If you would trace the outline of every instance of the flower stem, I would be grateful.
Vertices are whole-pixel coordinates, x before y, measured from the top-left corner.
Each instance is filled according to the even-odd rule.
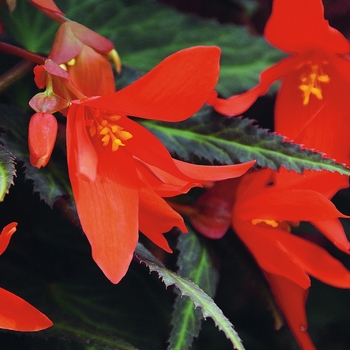
[[[2,42],[0,42],[0,43],[0,51],[6,52],[10,54],[18,56],[38,64],[44,64],[46,59],[46,58],[22,48],[6,43]]]
[[[34,63],[30,61],[24,60],[23,60],[15,66],[2,75],[0,77],[0,93],[4,91],[11,85],[31,70],[33,69],[34,65]]]

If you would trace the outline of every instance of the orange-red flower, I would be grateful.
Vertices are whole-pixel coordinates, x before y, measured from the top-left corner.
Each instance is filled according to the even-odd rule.
[[[138,239],[138,229],[163,249],[171,251],[163,234],[175,226],[186,232],[183,220],[161,197],[172,196],[187,192],[191,187],[200,186],[204,182],[219,180],[239,176],[249,169],[254,162],[239,165],[225,166],[200,166],[174,160],[161,142],[141,125],[126,116],[131,116],[171,122],[185,120],[201,108],[216,85],[219,73],[220,48],[215,47],[195,47],[180,51],[168,57],[152,70],[134,83],[119,91],[105,96],[72,101],[67,114],[67,151],[69,174],[75,200],[82,227],[92,247],[93,258],[111,281],[117,283],[127,271]],[[65,88],[69,79],[58,70],[57,74],[62,78]],[[31,145],[35,148],[36,140],[32,139]],[[50,68],[50,74],[54,74],[56,70]]]
[[[115,84],[113,72],[109,60],[113,61],[118,72],[121,67],[120,59],[112,43],[107,39],[84,26],[76,22],[70,21],[62,23],[56,34],[54,42],[49,55],[50,59],[59,64],[64,66],[67,71],[72,82],[81,92],[87,96],[97,96],[109,94],[115,92]]]
[[[304,305],[310,283],[309,274],[323,282],[339,288],[350,288],[350,272],[327,252],[316,244],[290,233],[292,227],[302,221],[308,221],[321,231],[328,239],[340,249],[348,254],[350,253],[350,246],[338,217],[345,218],[325,196],[319,192],[308,188],[310,179],[294,173],[294,181],[287,181],[276,172],[267,169],[244,175],[243,178],[219,182],[199,198],[194,208],[187,210],[193,225],[198,231],[210,238],[220,238],[225,234],[230,225],[248,248],[264,272],[279,305],[290,327],[301,347],[305,350],[315,349],[306,331],[307,325]]]
[[[0,288],[0,328],[4,329],[20,331],[38,331],[52,326],[52,322],[43,314],[23,299],[4,289]],[[11,237],[16,230],[17,223],[13,222],[5,226],[0,235],[0,255],[5,251],[10,241]]]
[[[350,143],[346,141],[350,131],[350,119],[347,112],[350,108],[350,63],[347,55],[349,51],[349,43],[343,35],[329,25],[323,14],[323,5],[321,0],[274,0],[272,12],[265,29],[265,38],[273,45],[291,55],[263,72],[260,77],[260,83],[249,91],[239,95],[233,96],[225,100],[211,97],[210,101],[216,110],[223,114],[230,116],[241,114],[261,95],[265,94],[272,83],[282,79],[282,83],[277,97],[275,113],[275,131],[286,136],[295,142],[325,153],[329,157],[345,163],[350,164]]]

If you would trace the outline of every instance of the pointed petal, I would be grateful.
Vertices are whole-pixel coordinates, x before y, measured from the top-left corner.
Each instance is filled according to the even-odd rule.
[[[219,73],[219,67],[220,49],[217,47],[208,47],[200,46],[182,50],[170,56],[165,59],[148,73],[127,87],[111,95],[104,96],[98,99],[88,101],[87,105],[108,110],[113,112],[117,112],[124,115],[136,116],[142,118],[175,122],[185,120],[198,111],[204,104],[214,89],[216,85]]]
[[[0,238],[0,255],[4,253],[4,252],[8,246],[9,243],[12,236],[15,232],[18,224],[17,222],[12,222],[4,227],[1,233]]]
[[[288,251],[288,247],[285,247],[278,239],[281,230],[268,228],[256,225],[236,219],[235,213],[234,212],[232,223],[234,230],[250,251],[261,268],[268,273],[275,274],[287,278],[306,290],[310,285],[310,280],[297,259]]]
[[[291,330],[300,346],[304,350],[316,350],[315,346],[314,346],[310,337],[307,332],[307,322],[305,308],[305,303],[307,296],[307,290],[301,287],[297,284],[281,276],[275,275],[270,273],[266,273],[266,276],[270,284],[271,288],[282,311]]]
[[[76,148],[78,143],[75,138],[78,131],[71,132],[78,124],[70,121],[68,116],[67,135],[67,147],[69,175],[80,221],[83,229],[91,245],[93,258],[104,273],[113,283],[118,283],[128,270],[138,239],[138,180],[136,174],[135,164],[131,156],[122,149],[112,153],[110,149],[103,146],[99,139],[95,138],[93,147],[98,155],[98,160],[96,168],[96,174],[93,179],[80,176],[80,171],[76,156],[78,152]]]
[[[51,327],[53,324],[47,317],[27,302],[19,297],[15,295],[4,289],[0,288],[0,328],[9,330],[22,331],[24,332],[37,331]]]
[[[321,221],[341,217],[345,218],[348,217],[337,210],[333,203],[320,193],[315,191],[294,189],[288,190],[271,189],[273,191],[267,191],[250,199],[245,201],[239,207],[241,211],[241,215],[242,219],[252,220],[255,219],[271,219],[277,221]],[[262,207],[261,203],[265,203]]]
[[[329,219],[331,220],[319,221],[315,221],[311,223],[338,248],[344,252],[350,255],[350,243],[348,240],[343,227],[341,223],[338,219]]]
[[[140,231],[156,244],[168,252],[172,252],[163,234],[169,231],[174,227],[178,227],[182,232],[187,232],[187,229],[181,216],[177,213],[158,195],[148,187],[144,187],[140,189],[140,196],[139,227]]]
[[[342,54],[346,54],[349,50],[349,45],[346,39],[340,32],[329,26],[328,22],[324,18],[324,12],[323,5],[321,0],[274,0],[273,3],[272,13],[266,25],[264,34],[266,39],[272,44],[285,51],[293,53],[308,51],[314,47],[318,49]]]
[[[297,236],[284,232],[280,232],[278,238],[278,239],[294,256],[299,262],[302,267],[307,273],[323,282],[338,288],[350,288],[350,272],[337,260],[330,255],[327,251],[315,244]]]
[[[199,182],[211,182],[229,179],[235,178],[240,176],[247,172],[255,163],[255,160],[248,162],[240,164],[231,165],[211,166],[193,164],[176,160],[174,161],[177,167],[185,174],[195,180]]]
[[[261,73],[260,78],[260,83],[256,86],[250,90],[241,94],[233,96],[227,99],[216,98],[212,96],[208,102],[215,110],[221,114],[228,116],[236,116],[241,114],[247,110],[256,100],[260,96],[264,95],[268,90],[272,83],[280,79],[284,76],[293,68],[294,62],[294,57],[289,57],[268,68]]]

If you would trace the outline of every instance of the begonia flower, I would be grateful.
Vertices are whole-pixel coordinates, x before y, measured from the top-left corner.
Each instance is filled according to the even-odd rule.
[[[118,73],[121,68],[121,63],[118,55],[112,43],[107,39],[84,26],[76,22],[70,21],[62,23],[56,34],[54,42],[48,57],[58,64],[63,65],[67,71],[72,82],[79,90],[87,96],[96,96],[109,94],[115,92],[115,83],[112,68],[109,61],[112,60],[116,67]]]
[[[132,116],[148,119],[172,122],[185,120],[200,109],[216,85],[219,73],[220,48],[215,47],[195,47],[182,50],[168,57],[148,73],[124,89],[108,95],[72,101],[67,114],[67,152],[69,175],[81,225],[91,245],[93,258],[105,274],[112,282],[117,283],[125,275],[131,260],[137,243],[139,230],[164,250],[171,251],[163,234],[175,226],[186,232],[182,217],[171,208],[162,197],[178,195],[186,192],[194,186],[202,186],[202,183],[240,176],[250,168],[254,162],[236,165],[222,166],[201,166],[174,160],[163,144],[151,133],[138,123],[127,117]],[[62,77],[67,84],[67,77]]]
[[[273,82],[282,80],[275,107],[275,131],[287,137],[297,143],[302,143],[305,147],[314,149],[339,162],[350,165],[350,143],[346,141],[350,131],[350,119],[347,112],[350,108],[350,63],[348,58],[349,44],[345,37],[339,32],[330,26],[324,18],[324,12],[322,0],[273,0],[272,13],[266,25],[264,33],[266,40],[279,49],[291,55],[265,70],[261,75],[259,84],[247,92],[225,99],[211,97],[210,102],[218,112],[228,116],[239,115],[250,107],[258,97],[265,94]]]
[[[43,314],[23,299],[8,291],[0,287],[0,328],[3,329],[27,332],[30,331],[37,331],[45,329],[52,326],[52,322]],[[17,222],[13,222],[4,227],[0,235],[0,255],[4,253],[9,243],[12,236],[16,230]]]
[[[30,3],[38,8],[43,11],[47,11],[52,13],[56,13],[62,15],[64,15],[60,9],[57,6],[53,0],[28,0]]]
[[[307,332],[307,324],[304,306],[310,282],[309,275],[314,277],[325,283],[338,288],[350,288],[350,273],[339,261],[334,258],[325,250],[316,244],[291,233],[291,228],[303,221],[309,222],[317,228],[336,246],[345,253],[350,254],[350,245],[338,218],[348,218],[340,213],[332,203],[321,193],[308,188],[303,182],[304,178],[299,174],[294,174],[295,180],[289,183],[280,180],[278,173],[269,169],[265,169],[244,175],[241,179],[226,180],[217,183],[203,195],[197,201],[193,207],[184,207],[182,211],[190,216],[191,223],[201,233],[207,237],[217,239],[223,237],[230,225],[250,251],[261,268],[270,284],[271,288],[291,330],[302,349],[307,350],[315,349]]]

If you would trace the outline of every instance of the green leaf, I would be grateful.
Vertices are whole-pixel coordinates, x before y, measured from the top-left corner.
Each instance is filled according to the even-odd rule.
[[[147,266],[151,272],[155,271],[163,281],[166,286],[175,285],[181,291],[182,295],[188,296],[193,302],[196,307],[200,307],[204,318],[211,317],[214,321],[217,327],[225,333],[227,337],[232,343],[235,349],[240,350],[245,350],[238,335],[235,331],[232,324],[229,321],[224,315],[220,309],[215,303],[211,297],[207,295],[204,291],[191,281],[178,275],[175,273],[165,268],[163,264],[159,261],[145,248],[140,244],[138,244],[135,252],[135,256],[139,261]]]
[[[285,141],[284,137],[257,127],[252,120],[239,117],[229,118],[216,114],[211,108],[204,108],[196,115],[183,122],[177,123],[169,123],[154,121],[141,121],[141,124],[158,137],[171,153],[187,162],[202,158],[212,163],[229,164],[256,160],[258,165],[276,170],[281,166],[300,173],[305,169],[324,170],[350,175],[350,170],[344,166],[326,158],[320,153],[313,152],[312,150],[302,149],[300,145]]]
[[[65,151],[61,151],[57,146],[47,166],[43,168],[39,169],[32,166],[29,161],[28,136],[27,132],[30,116],[15,107],[11,107],[4,105],[0,105],[0,125],[6,129],[6,132],[0,135],[0,139],[8,150],[13,154],[17,161],[22,162],[25,168],[25,175],[27,180],[32,180],[34,185],[34,191],[39,193],[40,197],[44,200],[52,207],[58,198],[64,195],[71,195],[71,189],[67,169]]]
[[[125,0],[105,0],[97,5],[95,0],[76,1],[72,0],[56,0],[58,5],[67,15],[70,19],[78,21],[111,40],[114,44],[120,55],[122,63],[143,71],[148,71],[170,54],[187,47],[201,45],[216,45],[222,49],[221,70],[218,89],[225,96],[246,91],[258,83],[260,73],[265,69],[283,58],[284,54],[272,47],[261,36],[252,36],[247,28],[233,25],[223,25],[214,20],[205,20],[193,15],[183,14],[169,7],[150,0],[137,1]]]
[[[10,187],[13,183],[13,179],[16,174],[15,165],[15,160],[13,155],[5,148],[1,146],[0,147],[0,201],[3,201],[5,196],[8,192]]]
[[[9,13],[8,7],[4,5],[0,13],[1,19],[4,23],[7,31],[20,45],[30,51],[43,54],[43,53],[48,54],[50,50],[54,37],[55,33],[59,27],[58,23],[50,19],[27,1],[17,1],[15,9],[13,13]]]
[[[203,240],[194,233],[188,224],[189,230],[188,234],[181,234],[178,239],[177,249],[180,253],[177,262],[179,269],[177,273],[182,277],[188,278],[202,288],[210,297],[214,297],[219,277],[216,266]],[[198,337],[201,325],[202,315],[199,309],[196,308],[190,298],[181,296],[179,292],[174,305],[174,311],[172,321],[173,329],[169,341],[169,350],[186,350],[190,348],[194,338]]]

